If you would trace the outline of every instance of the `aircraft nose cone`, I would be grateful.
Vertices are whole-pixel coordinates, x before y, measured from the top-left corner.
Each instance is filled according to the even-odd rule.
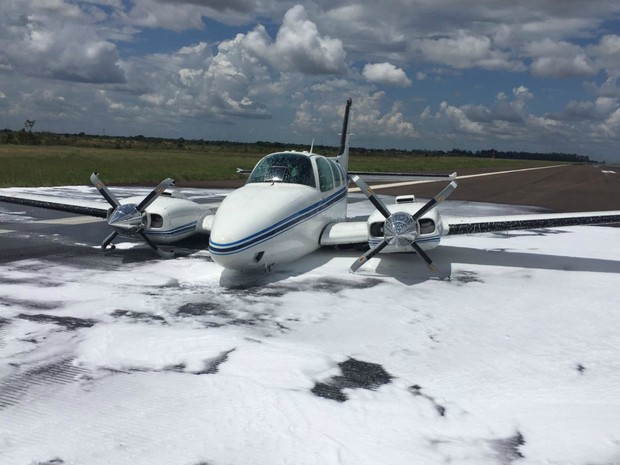
[[[135,234],[146,226],[145,222],[146,220],[145,216],[137,210],[136,206],[131,204],[125,204],[127,205],[122,205],[113,211],[108,220],[108,224],[122,234],[130,235]]]
[[[390,245],[399,246],[403,246],[408,245],[415,241],[419,233],[417,223],[410,214],[398,212],[393,214],[385,221],[384,230],[384,238]]]

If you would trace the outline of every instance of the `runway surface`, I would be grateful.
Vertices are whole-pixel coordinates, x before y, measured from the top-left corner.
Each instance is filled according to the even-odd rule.
[[[203,250],[205,238],[182,244],[180,259],[161,260],[142,244],[121,241],[117,250],[103,253],[97,246],[109,232],[104,222],[56,212],[0,203],[0,464],[104,464],[115,463],[183,465],[280,464],[542,464],[620,464],[620,338],[617,288],[620,284],[620,252],[616,227],[577,227],[448,238],[430,254],[438,265],[451,271],[451,281],[435,280],[415,254],[372,259],[356,276],[346,272],[359,253],[326,249],[268,274],[249,275],[222,271]],[[589,193],[580,200],[584,210],[602,210],[608,198],[620,199],[617,175],[595,167],[571,167],[463,181],[451,199],[441,206],[447,214],[493,214],[537,212],[542,208],[573,212],[572,192]],[[400,188],[423,198],[436,194],[439,184]],[[510,205],[474,201],[495,188],[494,202],[513,191]],[[359,194],[352,196],[352,210],[360,215],[373,209]],[[571,179],[574,187],[562,193],[535,191],[524,186],[566,186]],[[99,196],[95,189],[65,189],[65,195]],[[222,191],[187,191],[213,201]],[[527,196],[535,206],[517,205]]]
[[[466,178],[457,177],[458,187],[451,197],[452,200],[463,200],[518,205],[538,206],[560,212],[618,210],[620,202],[620,170],[603,166],[583,165],[566,165],[568,166],[523,172],[518,172],[486,177]],[[432,184],[424,184],[415,187],[415,193],[422,197],[432,197],[436,192],[436,187]],[[405,187],[384,191],[394,195],[410,193],[411,189]],[[460,171],[457,175],[465,177],[473,173]]]

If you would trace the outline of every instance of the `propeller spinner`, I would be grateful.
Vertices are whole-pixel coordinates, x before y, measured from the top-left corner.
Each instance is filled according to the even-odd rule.
[[[351,273],[357,271],[361,266],[380,252],[388,245],[392,245],[401,247],[409,244],[424,261],[433,273],[440,275],[439,269],[435,266],[430,258],[417,242],[420,234],[419,219],[445,199],[456,189],[457,184],[453,181],[413,215],[405,212],[398,212],[392,213],[366,183],[363,179],[356,175],[352,177],[353,181],[368,198],[382,215],[386,218],[384,226],[384,240],[369,250],[357,260],[353,264],[350,268]]]
[[[170,258],[174,256],[173,253],[165,251],[160,248],[148,238],[144,231],[147,225],[146,208],[150,205],[169,187],[174,184],[174,180],[170,178],[165,179],[138,204],[121,204],[117,199],[99,179],[97,173],[93,173],[90,178],[91,182],[108,202],[112,206],[112,210],[108,216],[108,224],[115,230],[103,240],[101,247],[105,250],[119,234],[125,236],[130,237],[138,235],[142,237],[149,246],[164,258]]]

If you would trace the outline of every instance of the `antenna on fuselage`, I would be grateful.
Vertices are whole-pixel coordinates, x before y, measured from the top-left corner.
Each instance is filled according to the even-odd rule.
[[[313,153],[314,139],[313,137],[311,144],[310,150],[309,153],[311,154]]]

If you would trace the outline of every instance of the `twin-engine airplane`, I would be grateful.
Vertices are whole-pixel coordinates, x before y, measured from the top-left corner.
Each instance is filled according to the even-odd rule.
[[[349,267],[354,272],[378,253],[415,252],[435,274],[442,275],[426,252],[437,246],[442,236],[522,229],[530,229],[589,224],[606,224],[620,222],[620,211],[555,214],[542,214],[476,218],[442,218],[435,207],[456,189],[455,173],[449,176],[412,175],[408,177],[451,182],[426,204],[417,203],[412,196],[398,196],[393,204],[385,205],[357,173],[348,170],[349,149],[348,126],[351,103],[349,98],[345,111],[339,155],[331,158],[308,152],[287,151],[270,154],[259,161],[250,173],[245,185],[229,194],[215,212],[168,189],[174,183],[171,178],[166,179],[144,198],[135,197],[118,200],[93,172],[90,180],[111,206],[108,210],[99,203],[0,193],[0,201],[10,202],[107,218],[108,224],[113,230],[100,246],[105,250],[117,236],[140,236],[163,257],[172,257],[173,253],[162,249],[160,245],[170,244],[197,233],[209,233],[209,251],[214,261],[226,268],[239,270],[270,269],[275,264],[297,260],[321,247],[368,243],[369,249]],[[349,180],[353,181],[378,210],[365,221],[347,221],[347,195]]]

